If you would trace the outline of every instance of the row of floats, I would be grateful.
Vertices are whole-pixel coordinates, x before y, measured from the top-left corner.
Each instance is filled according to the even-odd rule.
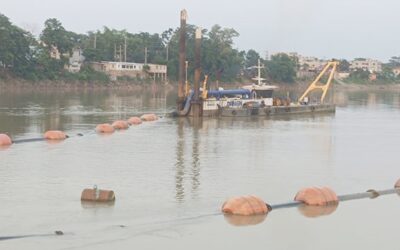
[[[112,133],[118,130],[123,130],[127,129],[131,126],[136,126],[141,124],[144,122],[149,122],[158,120],[160,118],[155,114],[145,114],[139,117],[135,116],[130,118],[127,120],[117,120],[111,124],[107,123],[97,125],[95,129],[96,133]],[[44,140],[66,140],[69,136],[65,132],[57,130],[46,131],[42,138],[38,138]],[[7,134],[0,134],[0,147],[9,146],[16,142],[11,139]],[[38,140],[37,138],[33,140]]]

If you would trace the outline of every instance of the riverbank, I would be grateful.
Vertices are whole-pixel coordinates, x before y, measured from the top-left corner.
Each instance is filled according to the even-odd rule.
[[[177,88],[177,82],[162,82],[144,81],[140,82],[124,81],[118,81],[105,83],[101,82],[66,81],[62,80],[54,81],[47,80],[34,82],[21,79],[0,79],[0,91],[24,90],[105,90],[128,90],[132,91],[139,90],[150,87],[160,87],[169,89],[173,89]],[[376,91],[383,90],[400,91],[400,84],[366,84],[344,83],[335,83],[334,88],[340,91]],[[276,83],[272,85],[278,86],[280,91],[301,92],[305,90],[310,83],[305,81],[297,81],[299,82],[288,84],[280,84]],[[222,83],[218,86],[225,88],[237,88],[246,84],[244,83]],[[216,84],[210,83],[211,88],[216,88]]]

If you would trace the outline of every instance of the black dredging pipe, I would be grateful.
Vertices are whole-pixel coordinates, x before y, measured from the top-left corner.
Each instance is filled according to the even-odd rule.
[[[28,238],[39,237],[57,236],[60,236],[65,234],[61,231],[55,231],[54,233],[50,234],[36,234],[26,235],[8,236],[0,236],[0,241],[16,239]]]
[[[365,192],[342,195],[337,196],[339,202],[354,200],[368,198],[374,199],[380,196],[392,194],[400,194],[400,188],[395,188],[393,189],[389,189],[377,191],[375,190],[369,190]],[[300,205],[304,205],[305,203],[301,201],[291,201],[291,202],[276,204],[272,205],[266,204],[270,209],[268,210],[270,211],[283,208],[287,208],[296,207]]]
[[[296,207],[298,206],[310,210],[314,210],[313,215],[318,216],[316,212],[318,207],[320,208],[337,207],[339,202],[367,198],[376,198],[383,195],[395,194],[400,194],[400,180],[398,180],[392,189],[381,190],[379,191],[371,189],[365,192],[341,195],[337,196],[333,190],[327,187],[312,187],[301,189],[295,196],[294,201],[276,204],[269,204],[258,197],[253,195],[236,197],[229,199],[223,204],[221,209],[224,214],[248,216],[265,214],[265,215],[274,210],[284,208]],[[321,215],[326,214],[327,210],[322,209]]]

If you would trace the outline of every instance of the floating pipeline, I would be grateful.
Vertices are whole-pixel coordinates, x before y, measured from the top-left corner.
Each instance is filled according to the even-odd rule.
[[[132,117],[127,121],[121,120],[115,121],[112,125],[107,123],[97,125],[94,132],[101,133],[112,133],[116,130],[128,129],[130,125],[138,125],[142,123],[142,121],[155,121],[159,119],[158,115],[152,114],[145,114],[140,117]],[[47,132],[42,136],[44,137],[13,140],[6,134],[0,134],[0,147],[5,147],[14,144],[43,141],[59,141],[64,140],[70,138],[65,132],[57,130],[52,130]],[[83,136],[83,133],[78,133],[77,136]]]
[[[42,237],[55,236],[59,236],[64,235],[64,232],[59,230],[58,231],[54,231],[54,233],[50,234],[37,234],[23,235],[5,236],[0,236],[0,241],[9,240],[18,239],[27,238]]]
[[[114,122],[113,122],[111,126],[115,128],[113,129],[121,130],[125,130],[129,128],[129,123],[127,121],[119,120]]]
[[[139,125],[143,122],[142,121],[139,117],[133,117],[129,118],[127,122],[131,125]]]
[[[244,225],[245,218],[248,217],[257,216],[257,219],[253,220],[248,220],[248,224],[254,224],[258,221],[261,223],[263,219],[262,215],[266,216],[271,211],[283,208],[298,207],[300,213],[307,217],[314,217],[330,215],[335,212],[340,202],[358,199],[369,198],[373,199],[383,195],[394,194],[400,194],[400,180],[398,180],[395,185],[395,189],[390,189],[378,191],[372,189],[365,192],[343,195],[338,195],[331,189],[327,187],[313,187],[301,189],[295,196],[294,201],[280,204],[270,205],[258,197],[254,196],[242,196],[229,199],[223,203],[221,210],[227,220],[231,224],[235,224],[235,220],[237,225]]]

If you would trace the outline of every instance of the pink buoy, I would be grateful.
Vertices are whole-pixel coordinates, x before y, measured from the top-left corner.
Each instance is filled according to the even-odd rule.
[[[4,134],[0,134],[0,146],[8,146],[12,144],[12,140],[11,139],[8,135]]]
[[[107,124],[100,124],[96,126],[96,129],[95,129],[97,133],[113,133],[115,130],[113,126],[109,124],[105,123]]]
[[[158,120],[158,119],[157,115],[153,114],[145,114],[140,117],[142,121],[154,121]]]
[[[221,210],[225,214],[239,215],[246,216],[258,215],[267,214],[269,211],[267,204],[258,197],[254,196],[250,195],[252,196],[242,196],[229,199],[224,203]]]
[[[53,131],[48,131],[44,134],[44,138],[48,140],[65,140],[68,136],[62,131],[55,130]]]
[[[131,117],[130,119],[129,117],[128,123],[131,125],[138,125],[142,123],[142,120],[138,117]]]
[[[129,127],[129,126],[128,122],[121,120],[117,120],[119,121],[115,121],[112,125],[112,127],[114,127],[116,129],[121,130],[128,129]]]

